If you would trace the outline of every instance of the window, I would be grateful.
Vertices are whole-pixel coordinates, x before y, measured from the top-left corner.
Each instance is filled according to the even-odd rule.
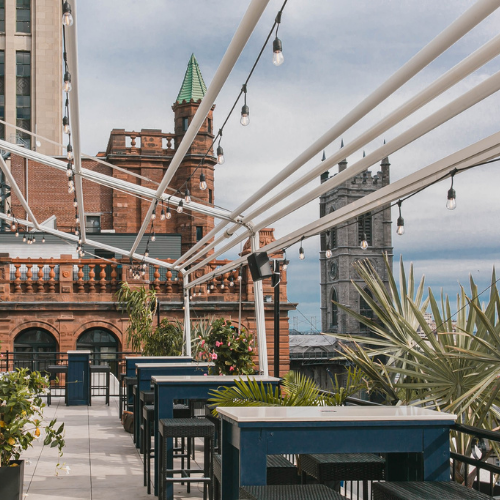
[[[358,244],[360,244],[363,239],[364,235],[366,235],[366,239],[369,246],[372,246],[372,217],[370,211],[362,216],[358,217]]]
[[[188,119],[189,118],[185,117],[182,119],[183,129],[184,132],[187,131],[189,123],[188,124]]]
[[[209,134],[212,134],[212,120],[209,118],[208,117],[207,124],[207,130]]]
[[[374,319],[374,312],[368,304],[363,297],[360,296],[360,315],[372,320]],[[365,325],[361,323],[360,324],[360,331],[365,331],[363,332],[369,331],[369,328]],[[371,298],[372,298],[372,294],[371,293],[368,289],[364,289],[364,292]]]
[[[101,217],[98,215],[93,215],[91,216],[87,215],[86,218],[86,232],[91,233],[100,233],[101,229]]]
[[[16,0],[16,32],[23,33],[31,33],[30,6],[30,0]]]
[[[16,54],[16,124],[17,126],[29,131],[31,130],[31,53],[26,51],[18,51]],[[29,134],[18,131],[18,142],[26,146],[24,147],[30,147],[31,141]]]
[[[106,329],[97,327],[86,330],[77,340],[76,345],[77,350],[90,350],[94,353],[92,357],[93,363],[99,365],[106,364],[110,365],[112,373],[116,375],[118,371],[117,354],[119,345],[117,339],[113,333]]]
[[[200,241],[203,237],[203,227],[201,226],[196,226],[196,241]]]
[[[15,365],[16,369],[25,367],[34,370],[45,370],[48,365],[55,364],[57,345],[56,338],[48,331],[41,328],[31,328],[23,331],[14,339]]]
[[[330,248],[332,249],[337,248],[337,230],[336,228],[332,228],[329,233],[330,243]]]
[[[330,329],[335,330],[335,332],[338,326],[338,307],[336,303],[333,302],[338,302],[338,296],[336,291],[333,287],[331,292],[330,311]]]
[[[208,199],[209,204],[212,204],[213,202],[213,193],[211,189],[209,189],[208,191],[209,197],[209,201]]]
[[[0,0],[0,32],[5,32],[5,0]]]

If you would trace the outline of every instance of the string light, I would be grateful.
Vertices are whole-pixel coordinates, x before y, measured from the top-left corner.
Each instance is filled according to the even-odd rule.
[[[46,240],[45,241],[45,237],[43,234],[42,240],[42,244],[44,244]]]
[[[70,133],[70,129],[69,118],[66,116],[64,116],[63,119],[63,131],[64,133],[69,135]]]
[[[157,205],[158,201],[156,201],[154,207],[154,208],[151,215],[151,219],[153,222],[156,218],[156,213]]]
[[[234,287],[234,278],[235,277],[231,276],[229,278],[229,285],[230,287]]]
[[[164,203],[162,199],[162,208],[160,216],[160,220],[163,221],[164,221],[166,217],[165,214],[164,207]]]
[[[331,249],[330,248],[329,244],[328,246],[325,253],[325,257],[327,258],[331,258],[333,254]]]
[[[171,211],[169,206],[167,206],[166,219],[171,219],[172,216]]]
[[[63,7],[62,9],[63,13],[62,20],[62,24],[65,26],[72,26],[74,21],[73,19],[71,7],[68,1],[63,2]]]
[[[396,231],[398,235],[403,235],[405,231],[404,224],[404,220],[401,214],[401,208],[402,202],[400,199],[398,202],[399,214],[399,216],[397,220],[397,229]]]
[[[78,206],[78,202],[76,197],[74,197],[73,204],[74,208],[77,208]]]
[[[75,223],[78,224],[80,223],[80,219],[77,212],[75,214]],[[76,235],[76,230],[75,233]]]
[[[71,144],[68,144],[66,150],[67,148],[67,159],[70,161],[74,158],[73,153],[73,149]]]
[[[70,92],[72,88],[71,79],[71,74],[68,72],[70,71],[66,71],[64,75],[64,80],[63,91],[66,92]]]
[[[301,245],[299,249],[299,256],[300,260],[304,260],[305,259],[305,255],[304,250],[302,244],[304,237],[302,237],[301,240]]]
[[[279,25],[281,21],[281,17],[282,11],[279,11],[276,17],[275,21],[277,26],[276,29],[276,37],[273,43],[273,64],[276,66],[280,66],[284,61],[284,57],[282,51],[282,42],[278,37],[278,33]]]
[[[178,213],[182,213],[183,211],[183,200],[180,200],[178,205],[177,207],[177,211]]]
[[[455,168],[451,173],[451,186],[449,190],[448,189],[446,208],[449,210],[454,210],[456,207],[456,193],[453,187],[454,177],[454,176],[458,170]]]
[[[23,243],[27,243],[25,242],[27,241],[26,234],[23,234],[23,240],[22,238]]]
[[[244,104],[242,107],[241,113],[241,117],[240,121],[241,125],[246,126],[250,123],[249,112],[249,108],[247,104],[246,97],[247,99],[247,85],[243,83],[242,90],[243,94],[244,92]]]
[[[363,233],[363,238],[361,242],[360,247],[362,250],[366,250],[367,249],[369,245],[367,240],[366,233]]]
[[[191,201],[190,191],[187,187],[184,194],[185,198],[185,202],[187,203],[190,203]]]
[[[207,188],[207,184],[205,176],[203,172],[200,175],[200,186],[199,184],[200,190],[206,190]]]
[[[151,236],[151,242],[155,242],[156,240],[156,236],[154,231]]]
[[[18,238],[19,236],[19,232],[20,231],[16,230],[15,237]]]
[[[286,258],[286,249],[283,249],[283,262],[282,269],[285,270],[287,269],[289,262]]]

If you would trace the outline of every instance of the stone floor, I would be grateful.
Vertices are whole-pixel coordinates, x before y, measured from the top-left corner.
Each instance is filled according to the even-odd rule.
[[[22,456],[26,461],[24,487],[26,500],[115,500],[137,500],[154,499],[154,495],[148,495],[143,483],[143,460],[133,444],[131,434],[125,433],[118,418],[117,400],[112,401],[109,407],[104,404],[104,398],[93,398],[92,406],[66,407],[62,398],[53,398],[52,405],[44,409],[47,421],[53,418],[65,423],[65,436],[66,444],[61,462],[64,468],[56,473],[56,465],[58,461],[57,449],[43,446],[43,436]],[[188,496],[185,486],[175,485],[174,495],[176,499],[203,498],[202,485],[194,484]],[[202,453],[197,453],[196,458],[202,458]]]

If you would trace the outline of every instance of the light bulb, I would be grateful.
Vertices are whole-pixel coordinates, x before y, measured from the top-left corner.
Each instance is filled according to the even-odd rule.
[[[214,288],[214,286],[213,281],[210,285],[210,289],[213,290]]]
[[[80,220],[78,216],[79,215],[75,216],[75,223],[78,224],[79,224]]]
[[[161,221],[164,221],[166,217],[165,214],[165,212],[162,207],[160,218]]]
[[[234,278],[232,277],[231,276],[229,286],[232,287],[234,287]]]
[[[182,213],[183,211],[183,200],[180,200],[178,205],[177,210],[178,213]]]
[[[450,188],[448,192],[447,199],[446,208],[450,210],[454,210],[456,207],[456,193],[454,189]]]
[[[68,183],[68,187],[74,187],[74,183],[73,178],[69,178]]]
[[[185,201],[186,203],[190,203],[191,202],[191,198],[189,189],[186,189],[185,192]]]
[[[149,252],[150,251],[146,250],[144,255],[145,257],[149,257]]]
[[[23,238],[22,240],[24,244],[25,242],[26,244],[26,236],[24,233]]]
[[[325,257],[327,258],[331,258],[332,256],[332,250],[329,248],[328,248],[325,253]]]
[[[16,238],[19,237],[19,232],[16,230],[15,236]]]
[[[283,270],[287,270],[288,265],[288,261],[286,260],[284,260],[283,263],[282,268]]]
[[[217,163],[219,164],[223,164],[225,161],[223,149],[220,145],[217,148]]]
[[[363,234],[363,240],[361,241],[360,248],[364,250],[366,250],[368,247],[369,246],[366,238],[366,234]]]
[[[155,220],[156,218],[156,213],[154,210],[151,215],[151,220]]]
[[[171,212],[170,207],[167,207],[166,219],[171,219],[172,215]]]
[[[67,166],[67,168],[66,173],[67,177],[71,177],[73,174],[72,163],[68,163]]]
[[[82,244],[82,240],[81,237],[78,239],[78,243],[81,245]]]
[[[280,66],[284,61],[284,57],[282,51],[282,43],[280,39],[276,37],[276,38],[273,43],[273,64],[276,66]]]
[[[206,190],[207,188],[207,184],[206,179],[203,173],[201,173],[200,176],[200,186],[199,184],[200,190]]]
[[[77,230],[76,228],[74,233],[77,237],[79,234],[79,233],[78,229]]]
[[[64,116],[63,119],[63,131],[65,134],[69,134],[70,133],[70,129],[69,118],[66,116]]]
[[[210,290],[207,286],[207,290],[206,293],[209,294],[210,294]]]
[[[404,224],[404,220],[402,217],[398,217],[397,222],[397,229],[396,231],[398,235],[403,235],[405,231]]]
[[[151,241],[154,242],[155,242],[156,238],[154,231],[151,237]]]
[[[63,5],[63,9],[62,24],[65,26],[72,26],[74,21],[73,18],[71,11],[71,6],[66,0]]]
[[[240,275],[237,277],[238,281],[241,281],[242,280],[242,276]]]
[[[250,123],[249,114],[249,108],[246,104],[242,106],[241,117],[240,121],[241,125],[246,126]]]
[[[44,242],[46,241],[44,235],[42,238],[42,243],[46,243]]]
[[[66,92],[70,92],[72,88],[71,81],[71,76],[69,72],[65,72],[64,76],[64,80],[63,91]]]
[[[17,226],[16,225],[15,223],[12,223],[11,228],[12,231],[15,231]]]
[[[36,243],[36,236],[33,236],[33,240],[32,238],[33,243]]]
[[[72,160],[73,158],[73,149],[71,144],[68,144],[67,149],[67,158],[68,160]]]
[[[72,184],[68,186],[68,193],[71,194],[75,191],[74,185]]]
[[[73,203],[74,208],[77,208],[78,204],[77,198],[75,196]]]
[[[299,250],[299,257],[302,261],[303,260],[305,259],[305,255],[303,247],[301,246]]]
[[[221,289],[224,289],[225,287],[224,283],[221,283]]]

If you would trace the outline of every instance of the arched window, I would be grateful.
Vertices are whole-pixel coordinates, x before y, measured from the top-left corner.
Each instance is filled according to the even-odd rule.
[[[102,328],[91,328],[82,333],[77,340],[76,347],[79,350],[90,350],[94,355],[92,358],[92,364],[109,364],[113,373],[117,374],[117,363],[118,341],[115,335],[109,330]]]
[[[336,291],[333,287],[331,291],[330,310],[330,323],[329,327],[330,331],[332,331],[337,332],[338,326],[338,305],[333,302],[338,302],[338,296]]]
[[[58,349],[57,342],[53,335],[47,330],[40,328],[30,328],[21,332],[14,340],[14,351],[15,367],[21,368],[25,367],[31,370],[44,371],[48,365],[56,364],[56,353]]]
[[[374,312],[361,295],[360,297],[360,315],[372,320],[375,318]],[[365,331],[363,332],[370,331],[368,327],[362,323],[360,323],[360,331]],[[371,298],[372,298],[372,294],[368,289],[364,289],[364,292]]]

